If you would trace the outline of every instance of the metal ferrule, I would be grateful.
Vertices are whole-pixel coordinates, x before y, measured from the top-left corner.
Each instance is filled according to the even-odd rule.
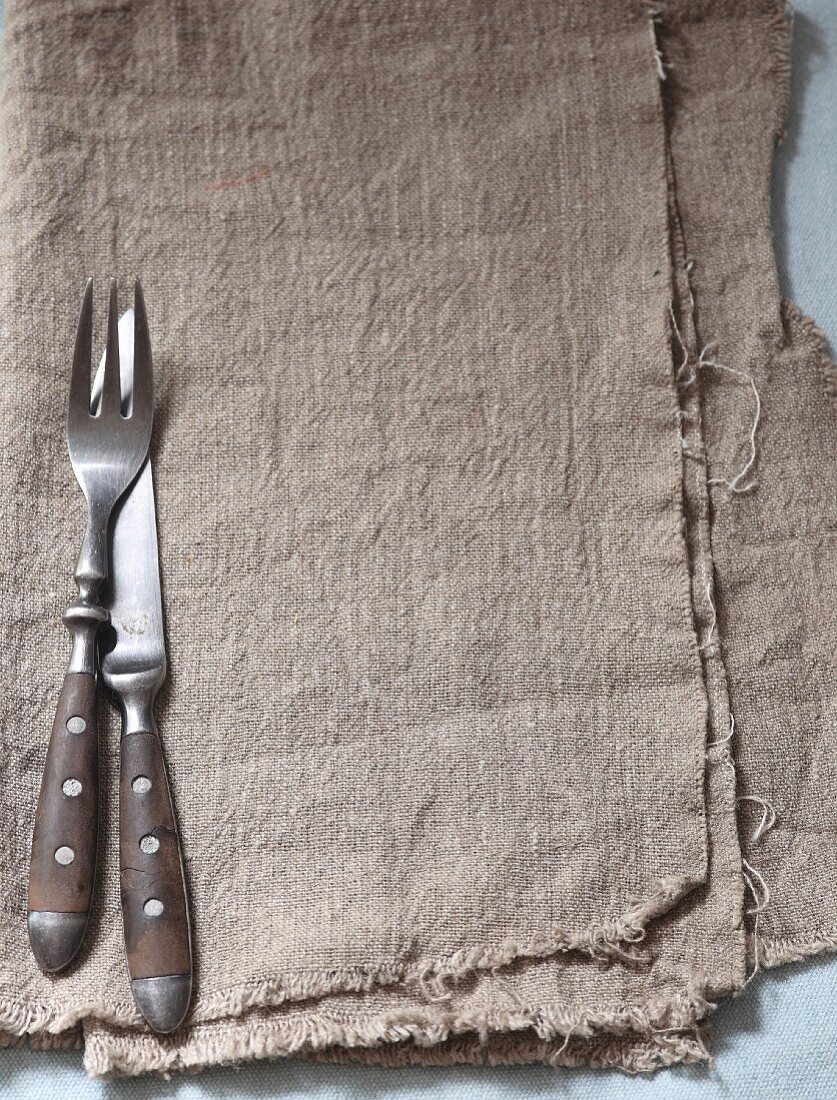
[[[143,732],[158,733],[153,711],[154,702],[165,677],[165,667],[109,675],[106,680],[108,688],[112,691],[116,698],[122,714],[123,721],[122,736]]]
[[[102,624],[109,620],[109,613],[98,604],[79,601],[68,608],[63,617],[64,624],[72,636],[72,647],[68,669],[68,673],[96,673],[96,641],[98,631]]]

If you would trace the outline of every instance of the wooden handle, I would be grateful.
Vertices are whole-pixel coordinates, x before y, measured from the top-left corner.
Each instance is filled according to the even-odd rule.
[[[121,747],[120,804],[120,881],[126,953],[134,997],[144,1017],[155,1030],[167,1033],[175,1029],[185,1016],[191,995],[192,967],[189,918],[180,848],[160,739],[155,732],[135,732],[123,736]]]
[[[29,933],[33,953],[41,968],[51,973],[69,965],[80,947],[91,907],[96,867],[98,820],[98,752],[97,685],[93,673],[67,673],[62,689],[46,757],[34,827],[29,878]]]

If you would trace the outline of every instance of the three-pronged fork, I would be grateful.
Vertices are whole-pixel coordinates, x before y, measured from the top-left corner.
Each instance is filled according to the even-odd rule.
[[[132,403],[129,417],[122,414],[116,280],[110,279],[106,358],[101,400],[95,416],[91,411],[92,279],[86,285],[75,342],[67,419],[68,448],[74,472],[88,504],[87,528],[75,572],[79,598],[67,609],[63,620],[72,637],[72,649],[47,752],[33,836],[29,883],[28,922],[31,947],[40,967],[50,973],[69,965],[80,947],[90,913],[95,874],[98,825],[97,633],[108,617],[99,595],[108,575],[108,528],[113,509],[135,478],[148,453],[153,417],[153,381],[147,321],[140,282],[135,285],[135,335]]]

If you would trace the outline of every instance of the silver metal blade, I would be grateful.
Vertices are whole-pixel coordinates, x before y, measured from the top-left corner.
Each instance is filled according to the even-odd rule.
[[[166,662],[159,569],[155,506],[150,458],[147,458],[136,480],[115,513],[113,523],[109,595],[104,604],[110,612],[115,641],[113,648],[103,647],[100,665],[105,684],[121,696],[128,685],[123,678],[135,679],[134,673],[148,673],[142,678],[155,694],[165,675]],[[129,308],[119,320],[120,363],[123,386],[123,409],[129,403],[133,376],[134,312]],[[103,354],[93,385],[93,407],[100,399],[105,358]]]

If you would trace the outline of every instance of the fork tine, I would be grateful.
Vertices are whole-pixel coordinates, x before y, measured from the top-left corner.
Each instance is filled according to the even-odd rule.
[[[135,282],[134,337],[133,394],[132,417],[152,418],[153,410],[153,372],[151,350],[146,311],[140,278],[136,278]]]
[[[118,323],[117,283],[115,278],[110,278],[107,323],[107,333],[106,352],[100,411],[105,414],[119,413],[121,409],[121,394]]]
[[[85,288],[77,327],[71,372],[68,407],[68,425],[77,422],[80,417],[90,415],[90,386],[92,343],[92,316],[93,282],[92,278],[88,278]]]

